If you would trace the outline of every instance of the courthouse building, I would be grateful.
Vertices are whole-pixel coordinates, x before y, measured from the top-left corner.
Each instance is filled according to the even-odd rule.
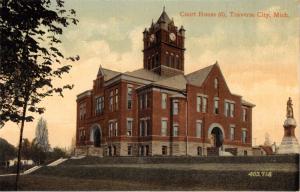
[[[189,74],[185,74],[185,61],[184,57],[185,49],[185,30],[182,26],[178,28],[164,10],[158,20],[143,32],[144,47],[143,52],[143,68],[123,73],[100,67],[95,80],[93,82],[93,88],[82,93],[77,96],[76,152],[102,156],[145,156],[168,155],[175,156],[188,155],[193,156],[226,154],[243,155],[250,155],[252,144],[252,109],[254,105],[242,99],[242,96],[231,93],[218,63],[203,68]]]

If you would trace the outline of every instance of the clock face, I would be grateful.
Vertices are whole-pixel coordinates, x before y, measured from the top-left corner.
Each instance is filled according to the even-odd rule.
[[[176,39],[176,35],[174,33],[170,33],[169,36],[169,37],[171,41],[175,41]]]
[[[155,38],[155,35],[153,34],[151,34],[149,40],[150,38],[150,42],[154,42]]]

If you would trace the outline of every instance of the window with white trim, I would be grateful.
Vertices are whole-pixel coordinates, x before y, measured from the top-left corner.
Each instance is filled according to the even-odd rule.
[[[80,120],[81,120],[85,119],[86,113],[86,103],[81,103],[79,107],[79,112]]]
[[[162,109],[166,109],[167,105],[167,94],[166,93],[162,93],[161,96],[161,105]]]
[[[218,89],[219,84],[218,79],[219,78],[215,78],[214,81],[214,88],[217,89]]]
[[[173,124],[173,136],[176,137],[179,135],[179,125],[177,124]]]
[[[167,136],[167,120],[162,120],[161,123],[161,136]]]
[[[197,96],[197,107],[196,105],[197,109],[197,112],[201,112],[201,96]]]
[[[196,123],[196,136],[197,138],[201,138],[202,128],[202,121],[197,120]]]
[[[234,117],[235,105],[234,103],[230,103],[230,117]]]
[[[227,117],[231,116],[230,115],[230,103],[225,101],[224,104],[224,115]]]
[[[132,134],[133,120],[131,119],[127,119],[127,136],[132,136]]]
[[[214,114],[219,114],[219,99],[218,98],[214,98]]]
[[[132,94],[133,88],[130,86],[128,86],[127,89],[127,109],[132,109]]]
[[[202,111],[203,113],[207,112],[207,101],[208,101],[206,97],[202,97]]]
[[[118,92],[118,88],[116,88],[115,91],[115,110],[118,110],[119,101],[118,96],[119,95]]]
[[[179,102],[176,100],[174,100],[173,103],[173,115],[178,115],[179,111]]]
[[[242,130],[242,143],[246,143],[247,139],[247,131],[246,130]]]
[[[114,103],[113,99],[114,101],[113,96],[113,91],[110,91],[109,100],[109,110],[112,111],[113,111],[113,101]]]
[[[140,136],[148,136],[148,123],[149,125],[148,120],[142,119],[141,119],[140,122]]]
[[[232,125],[230,127],[230,140],[233,141],[235,137],[235,127],[236,126]]]
[[[242,110],[242,119],[245,123],[247,120],[247,110],[248,109],[244,108]]]
[[[114,126],[113,122],[109,122],[109,132],[108,136],[111,137],[113,136],[113,124]]]
[[[118,136],[118,122],[116,120],[114,130],[114,136]]]
[[[104,98],[105,97],[101,96],[96,98],[96,103],[95,101],[96,105],[95,110],[96,115],[102,114],[104,111]]]

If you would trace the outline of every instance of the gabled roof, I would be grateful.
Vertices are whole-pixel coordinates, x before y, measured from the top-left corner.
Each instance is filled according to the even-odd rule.
[[[98,75],[102,75],[104,76],[104,80],[106,81],[122,73],[108,69],[102,68],[101,64],[98,71]]]
[[[267,155],[272,155],[273,153],[272,147],[271,146],[261,145],[262,146],[258,146],[265,151]]]
[[[242,105],[253,107],[255,107],[255,105],[247,101],[243,100],[242,101]]]
[[[160,86],[167,87],[180,90],[185,90],[186,88],[186,84],[187,82],[185,76],[181,74],[178,75],[166,78],[160,81],[155,82],[152,84]]]
[[[185,77],[188,83],[196,86],[201,86],[214,66],[215,65],[217,65],[215,64],[213,65],[211,65],[202,69],[196,71],[186,75]]]
[[[138,78],[147,80],[155,82],[153,81],[159,81],[167,77],[165,76],[161,76],[151,71],[141,68],[142,69],[138,69],[134,71],[128,72],[126,72],[123,74]]]

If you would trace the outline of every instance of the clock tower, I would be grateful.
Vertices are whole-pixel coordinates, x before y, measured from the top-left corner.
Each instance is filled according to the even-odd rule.
[[[166,12],[164,8],[162,13],[156,23],[152,23],[150,27],[145,29],[143,33],[143,37],[144,47],[143,51],[144,57],[144,69],[152,71],[160,75],[171,76],[180,74],[184,74],[184,55],[185,47],[184,49],[185,30],[182,25],[179,30],[178,27],[174,25],[173,19],[170,19]]]

